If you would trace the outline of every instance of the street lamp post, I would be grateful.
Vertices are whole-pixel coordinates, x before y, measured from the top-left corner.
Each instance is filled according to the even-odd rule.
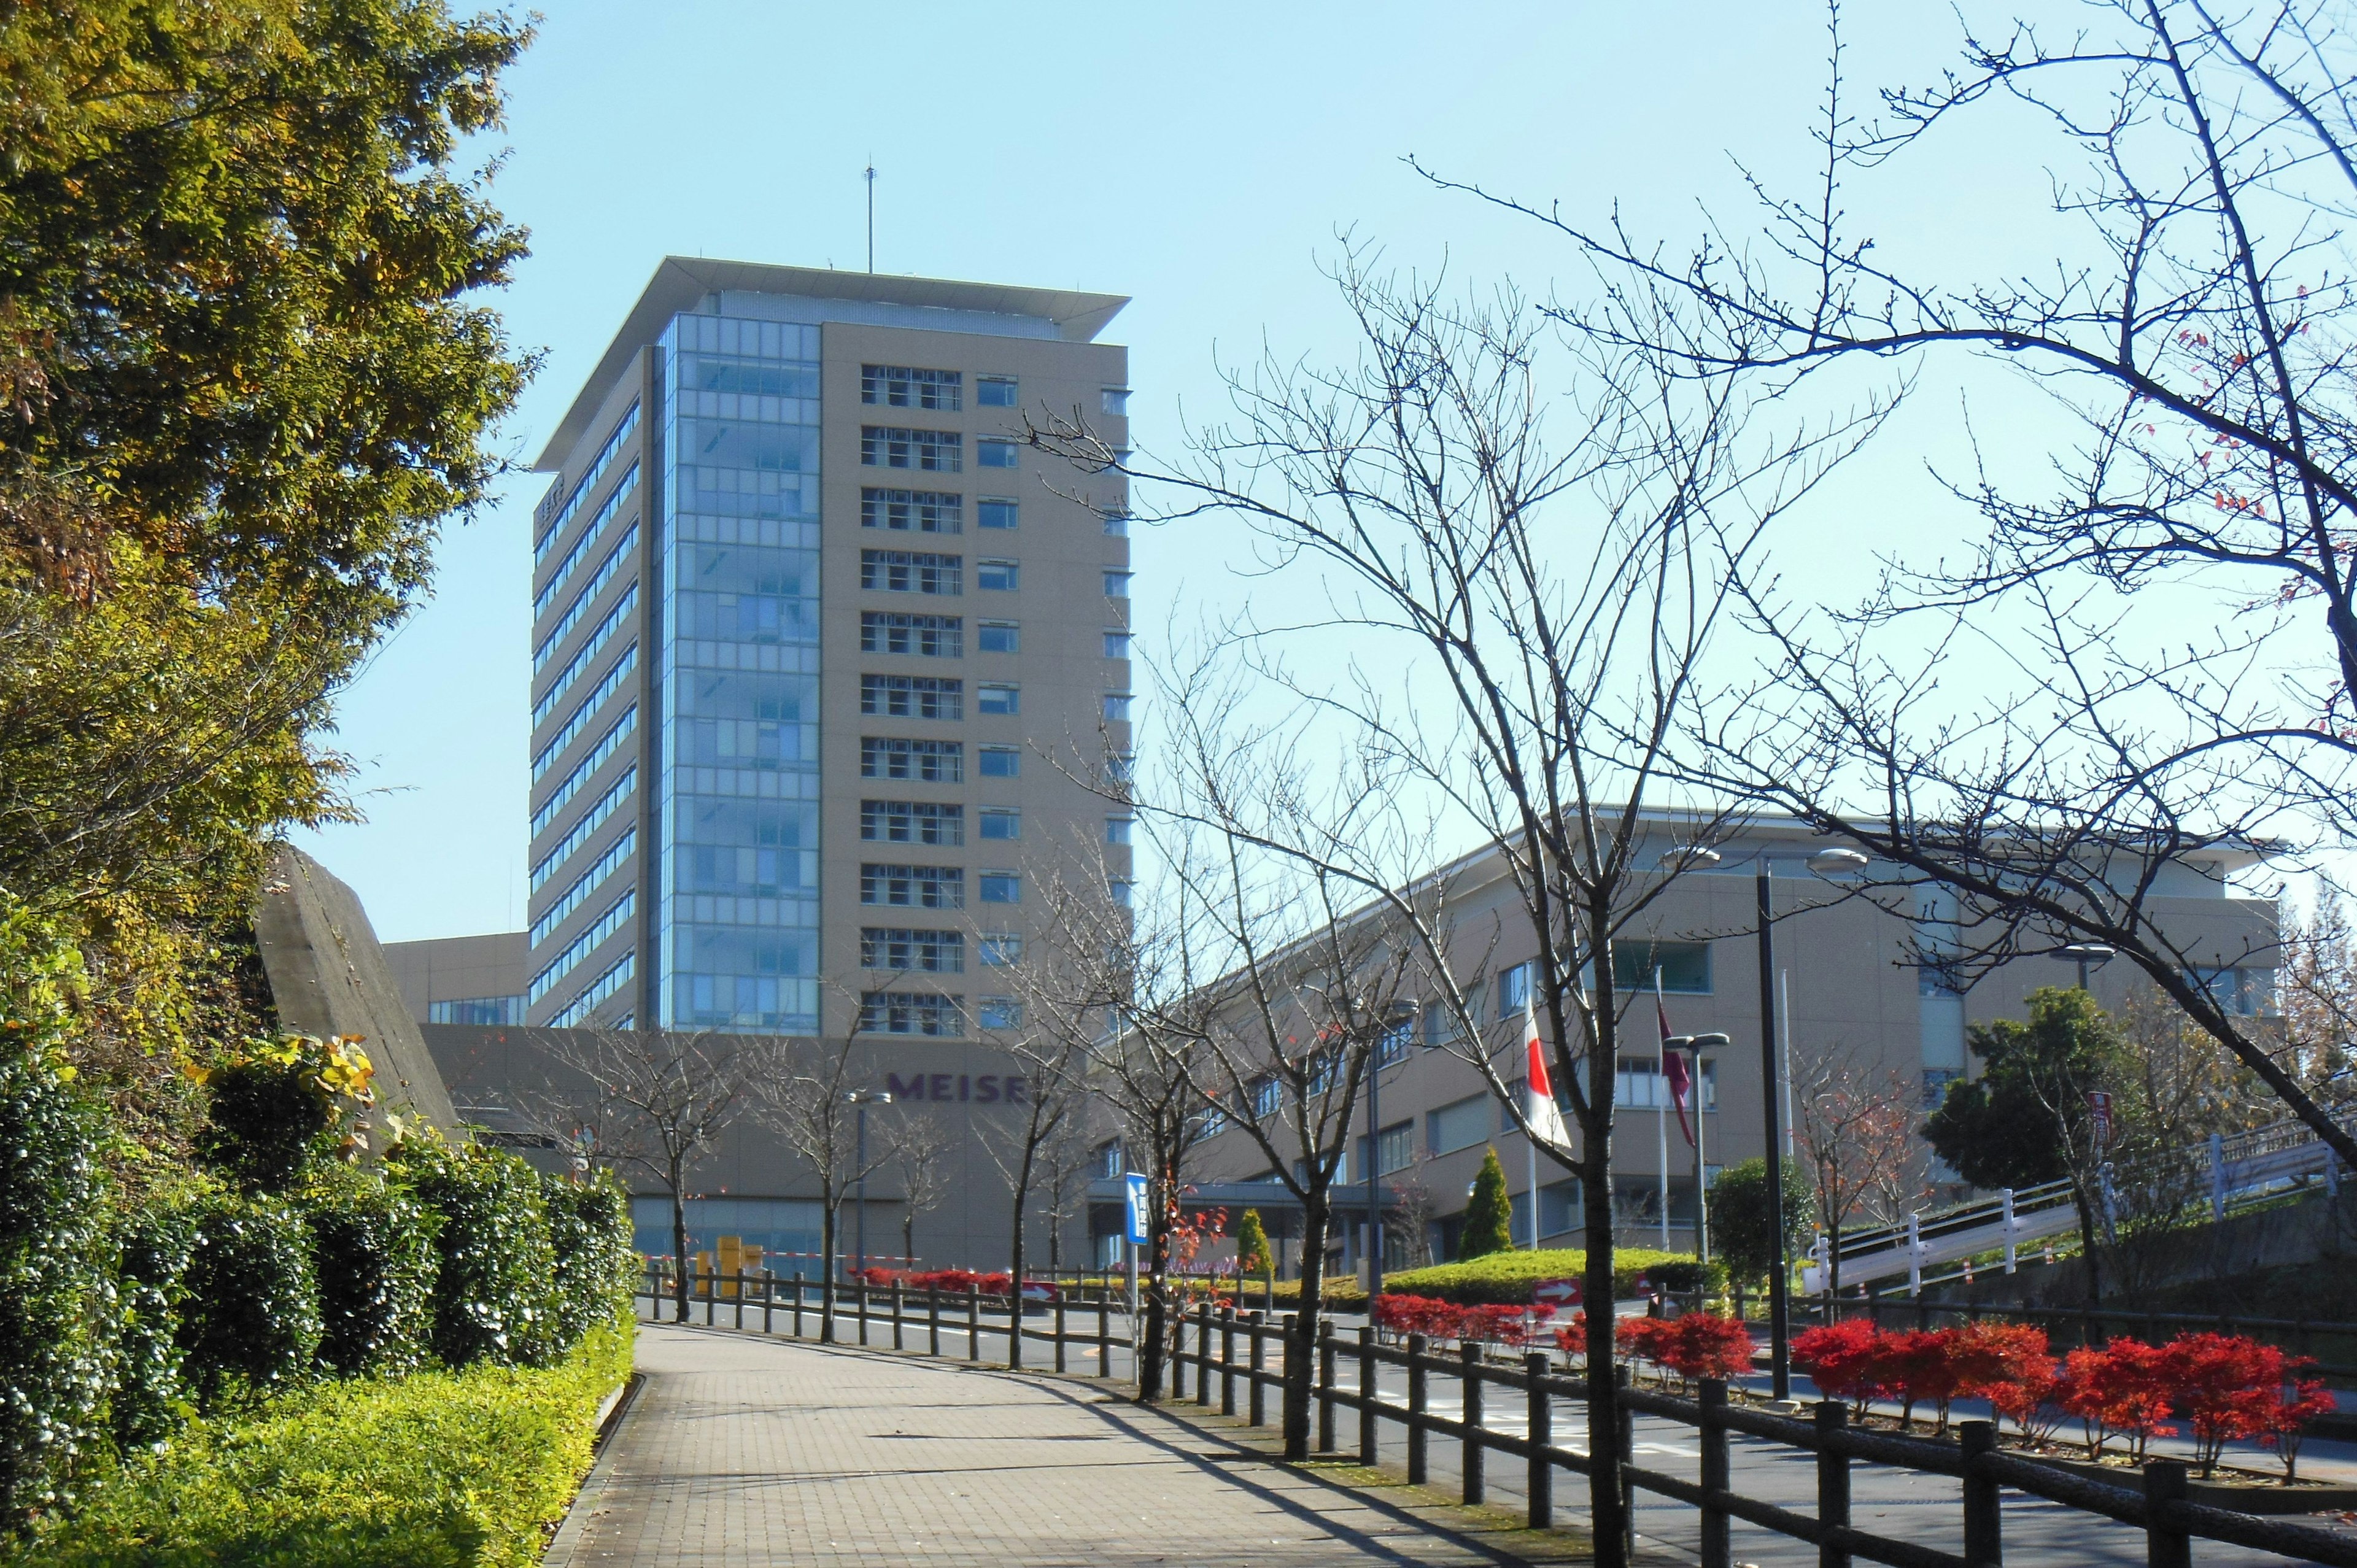
[[[2059,956],[2075,960],[2077,974],[2077,990],[2088,992],[2091,969],[2099,968],[2115,956],[2115,949],[2109,945],[2099,943],[2073,943],[2056,950]]]
[[[1772,858],[1764,852],[1758,855],[1755,885],[1760,994],[1766,1203],[1775,1260],[1770,1279],[1770,1314],[1772,1399],[1784,1402],[1791,1399],[1789,1268],[1783,1245],[1782,1134],[1772,923]],[[1868,864],[1867,857],[1856,850],[1829,847],[1806,856],[1809,869],[1821,875],[1860,869]],[[1676,846],[1663,856],[1663,863],[1690,867],[1715,865],[1724,858],[1718,852],[1703,845]]]
[[[866,1113],[869,1104],[890,1104],[893,1097],[889,1092],[853,1090],[845,1098],[856,1106],[856,1122],[855,1167],[856,1174],[856,1251],[857,1255],[857,1272],[864,1274],[867,1262],[866,1245],[866,1228],[867,1210]]]
[[[1383,1037],[1379,1036],[1374,1049],[1372,1065],[1368,1075],[1369,1144],[1365,1182],[1367,1204],[1368,1294],[1370,1322],[1374,1321],[1374,1309],[1382,1294],[1384,1260],[1382,1208],[1379,1187],[1381,1120],[1379,1107],[1379,1090],[1383,1052]]]

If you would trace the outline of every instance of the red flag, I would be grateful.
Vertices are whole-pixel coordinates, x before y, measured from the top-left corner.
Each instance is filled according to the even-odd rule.
[[[1683,1135],[1691,1147],[1695,1142],[1687,1116],[1686,1102],[1692,1082],[1684,1054],[1671,1047],[1668,1042],[1672,1036],[1664,1005],[1657,989],[1657,1015],[1661,1038],[1662,1070],[1673,1101]]]
[[[1566,1147],[1570,1144],[1569,1135],[1547,1074],[1544,1047],[1540,1038],[1533,1004],[1526,1001],[1526,1117],[1533,1131],[1544,1139]]]

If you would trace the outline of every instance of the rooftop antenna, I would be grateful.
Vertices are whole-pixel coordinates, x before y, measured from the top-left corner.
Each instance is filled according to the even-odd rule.
[[[867,272],[872,274],[875,271],[875,253],[874,232],[876,169],[871,161],[865,170],[865,177],[866,185],[867,220]]]

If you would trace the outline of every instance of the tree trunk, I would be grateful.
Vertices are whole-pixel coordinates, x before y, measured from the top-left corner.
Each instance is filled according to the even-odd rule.
[[[902,1262],[904,1269],[912,1269],[915,1257],[913,1251],[913,1222],[915,1210],[913,1206],[904,1204],[903,1233],[904,1251]]]
[[[1165,1294],[1169,1246],[1169,1226],[1167,1204],[1156,1201],[1149,1225],[1146,1293],[1143,1305],[1146,1321],[1138,1348],[1139,1398],[1143,1403],[1157,1402],[1163,1394],[1168,1322]]]
[[[2074,1178],[2072,1182],[2073,1199],[2080,1221],[2083,1240],[2083,1256],[2085,1265],[2089,1302],[2099,1305],[2103,1300],[2096,1248],[2097,1237],[2093,1207],[2082,1184]]]
[[[821,1338],[823,1343],[833,1343],[835,1337],[835,1264],[838,1224],[838,1196],[832,1184],[823,1184]]]
[[[1009,1369],[1020,1369],[1024,1365],[1023,1313],[1022,1285],[1026,1266],[1026,1209],[1037,1143],[1027,1142],[1018,1167],[1015,1184],[1010,1242],[1008,1358]]]
[[[670,1188],[676,1264],[674,1284],[676,1323],[685,1324],[689,1317],[689,1298],[688,1268],[690,1260],[683,1199],[680,1195],[679,1181],[675,1173]]]
[[[1323,1258],[1326,1235],[1330,1222],[1329,1192],[1321,1185],[1305,1195],[1303,1206],[1303,1262],[1293,1339],[1286,1357],[1282,1413],[1285,1455],[1288,1461],[1305,1461],[1310,1457],[1311,1429],[1316,1348],[1322,1311]]]
[[[1590,1113],[1583,1124],[1584,1158],[1579,1162],[1583,1198],[1585,1260],[1583,1292],[1587,1323],[1586,1383],[1594,1561],[1598,1568],[1626,1568],[1626,1519],[1622,1504],[1618,1399],[1614,1356],[1615,1302],[1612,1196],[1609,1163],[1609,1118],[1614,1087],[1609,1052],[1596,1052],[1590,1058]]]

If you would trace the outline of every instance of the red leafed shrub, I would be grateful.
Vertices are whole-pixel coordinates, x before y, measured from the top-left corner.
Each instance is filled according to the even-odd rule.
[[[1386,1294],[1376,1304],[1373,1318],[1378,1327],[1395,1336],[1416,1334],[1431,1338],[1486,1341],[1512,1346],[1528,1345],[1534,1326],[1531,1310],[1522,1306],[1491,1305],[1468,1306],[1418,1295]]]
[[[2131,1438],[2131,1455],[2141,1462],[2151,1437],[2175,1434],[2175,1428],[2164,1424],[2170,1412],[2172,1391],[2167,1385],[2163,1352],[2139,1341],[2121,1337],[2101,1348],[2074,1350],[2065,1359],[2056,1401],[2065,1412],[2082,1419],[2091,1458],[2098,1456],[2107,1436],[2115,1433]]]
[[[1568,1323],[1555,1329],[1554,1337],[1557,1346],[1568,1355],[1584,1358],[1587,1353],[1587,1317],[1584,1308],[1576,1310]]]
[[[1616,1352],[1624,1359],[1642,1360],[1662,1364],[1670,1320],[1647,1316],[1620,1318],[1615,1325],[1614,1338]]]
[[[2050,1439],[2062,1413],[2054,1400],[2060,1381],[2046,1331],[2032,1325],[1976,1323],[1959,1329],[1953,1352],[1959,1365],[1958,1395],[1988,1399],[1996,1415],[2012,1419],[2024,1436],[2039,1443]]]
[[[1004,1272],[983,1273],[959,1268],[937,1271],[915,1272],[868,1271],[872,1273],[885,1273],[888,1278],[869,1283],[898,1283],[909,1290],[963,1294],[971,1289],[985,1294],[1006,1294],[1011,1288],[1011,1276]]]
[[[1749,1373],[1754,1347],[1749,1329],[1739,1320],[1696,1312],[1670,1321],[1659,1359],[1683,1378],[1734,1380]]]
[[[1805,1371],[1826,1398],[1849,1401],[1860,1414],[1869,1401],[1884,1391],[1876,1380],[1879,1366],[1877,1355],[1878,1343],[1885,1337],[1866,1319],[1847,1319],[1805,1330],[1792,1340],[1791,1353],[1793,1364]]]
[[[2290,1357],[2282,1348],[2244,1337],[2201,1332],[2180,1337],[2159,1349],[2159,1372],[2194,1434],[2198,1459],[2208,1476],[2229,1441],[2255,1439],[2284,1451],[2288,1477],[2294,1472],[2301,1425],[2311,1417],[2334,1408],[2332,1398],[2320,1382],[2298,1377],[2307,1359]]]
[[[1954,1354],[1959,1336],[1957,1330],[1916,1330],[1883,1335],[1875,1348],[1873,1378],[1902,1402],[1902,1431],[1910,1426],[1913,1410],[1918,1403],[1931,1403],[1936,1412],[1938,1432],[1945,1431],[1950,1402],[1959,1390],[1960,1369]]]

